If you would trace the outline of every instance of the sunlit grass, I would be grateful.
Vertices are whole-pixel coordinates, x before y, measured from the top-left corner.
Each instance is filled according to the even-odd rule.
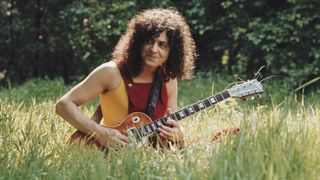
[[[68,88],[58,81],[34,81],[32,87],[24,86],[0,91],[0,179],[18,179],[22,178],[27,179],[138,179],[295,179],[320,179],[320,104],[317,100],[320,96],[319,91],[303,96],[298,96],[293,94],[276,91],[276,85],[265,84],[266,92],[261,100],[246,102],[230,100],[188,118],[181,122],[184,128],[188,145],[184,150],[158,151],[148,147],[138,148],[130,145],[117,151],[111,150],[106,157],[100,150],[67,145],[66,141],[74,129],[55,114],[54,110],[55,102]],[[182,107],[219,91],[233,79],[226,78],[227,83],[214,79],[197,78],[193,81],[185,81],[180,83],[179,107]],[[213,134],[226,128],[239,127],[241,132],[236,135],[224,135],[217,141],[211,141]],[[82,108],[86,114],[91,115],[96,107],[94,103]],[[54,94],[48,89],[56,89]],[[43,84],[48,86],[41,91]],[[22,92],[30,92],[22,96]]]

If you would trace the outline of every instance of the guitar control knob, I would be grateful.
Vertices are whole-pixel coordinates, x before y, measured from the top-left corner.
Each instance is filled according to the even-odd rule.
[[[132,122],[135,123],[139,122],[140,120],[141,119],[137,116],[136,116],[132,118]]]

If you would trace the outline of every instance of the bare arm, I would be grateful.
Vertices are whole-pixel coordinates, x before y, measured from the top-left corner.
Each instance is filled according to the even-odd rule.
[[[95,135],[97,139],[102,145],[106,146],[108,142],[108,138],[119,143],[123,143],[127,141],[127,137],[122,135],[121,133],[114,129],[106,128],[89,119],[79,108],[82,104],[86,103],[91,100],[97,96],[102,92],[106,90],[110,90],[116,88],[120,84],[121,78],[120,74],[115,66],[114,62],[110,62],[100,66],[93,71],[90,75],[77,85],[64,95],[58,102],[56,106],[56,110],[57,114],[61,116],[66,121],[77,129],[87,134]]]
[[[184,132],[182,126],[176,121],[172,120],[168,120],[166,126],[162,126],[159,130],[160,132],[160,136],[164,139],[174,142],[176,142],[178,143],[180,148],[183,148],[184,146]],[[167,114],[170,114],[177,111],[178,88],[177,79],[173,79],[175,80],[170,80],[167,84],[168,95],[168,99]]]

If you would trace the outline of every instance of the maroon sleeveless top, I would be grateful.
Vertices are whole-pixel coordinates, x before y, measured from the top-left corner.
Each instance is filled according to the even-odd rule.
[[[147,109],[149,101],[149,99],[153,83],[134,83],[131,77],[126,73],[124,71],[121,67],[120,71],[125,84],[128,96],[129,101],[128,108],[128,112],[129,114],[135,112],[142,112],[147,114]],[[167,90],[165,81],[162,81],[160,93],[159,91],[159,97],[154,110],[154,114],[152,118],[150,119],[154,120],[158,119],[164,116],[167,109],[168,99]]]

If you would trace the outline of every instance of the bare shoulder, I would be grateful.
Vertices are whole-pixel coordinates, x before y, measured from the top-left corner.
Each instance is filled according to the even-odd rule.
[[[166,83],[167,87],[172,87],[177,86],[177,78],[173,79],[171,79],[167,82]]]
[[[97,67],[97,70],[101,70],[100,71],[109,75],[120,75],[120,73],[119,69],[116,64],[115,62],[111,61],[104,63]]]
[[[121,81],[121,74],[118,67],[115,62],[111,61],[104,63],[97,67],[92,73],[98,78],[100,83],[101,83],[105,90],[111,90],[116,88],[120,85]]]

